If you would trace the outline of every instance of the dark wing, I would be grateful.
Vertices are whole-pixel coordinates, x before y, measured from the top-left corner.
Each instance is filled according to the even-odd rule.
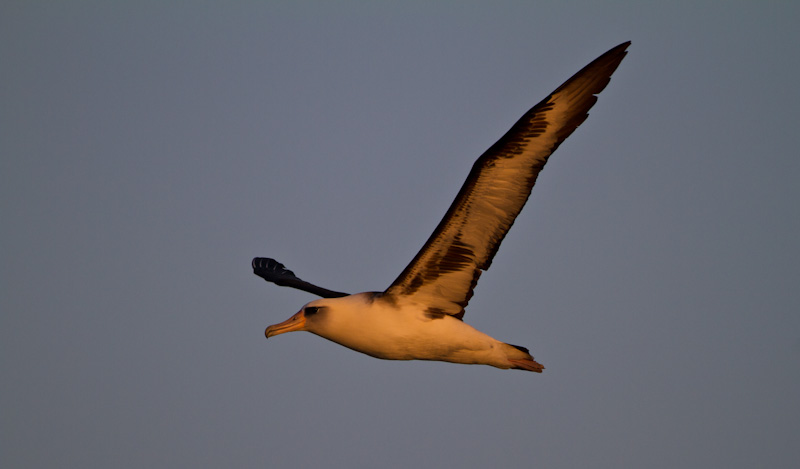
[[[254,273],[269,282],[274,283],[280,286],[285,286],[301,290],[326,298],[331,298],[348,296],[348,293],[337,292],[320,287],[300,279],[291,271],[285,268],[283,264],[271,258],[257,258],[253,258],[252,265]]]
[[[386,291],[387,295],[412,297],[412,301],[428,305],[428,313],[434,316],[446,314],[461,318],[482,270],[488,269],[500,244],[527,200],[538,175],[552,153],[586,118],[590,109],[625,55],[630,42],[626,42],[610,50],[582,69],[529,111],[497,142],[488,149],[475,163],[466,181],[441,222],[418,254]]]

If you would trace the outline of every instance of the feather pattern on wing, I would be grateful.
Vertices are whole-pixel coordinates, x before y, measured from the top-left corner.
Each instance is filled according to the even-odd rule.
[[[434,318],[447,314],[461,319],[482,271],[488,269],[502,241],[526,202],[538,175],[552,153],[585,119],[600,93],[610,81],[610,77],[626,54],[625,50],[630,43],[626,42],[610,50],[582,69],[529,111],[498,141],[475,162],[467,179],[444,217],[418,254],[386,291],[385,295],[427,305],[427,314]]]

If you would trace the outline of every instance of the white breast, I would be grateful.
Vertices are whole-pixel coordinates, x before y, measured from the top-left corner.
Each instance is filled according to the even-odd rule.
[[[362,293],[341,298],[323,300],[327,309],[324,319],[309,326],[309,331],[344,346],[377,358],[397,360],[435,360],[462,363],[479,363],[508,368],[508,363],[504,349],[507,345],[477,330],[460,320],[447,315],[433,320],[425,314],[426,307],[412,303],[396,304],[372,293]]]

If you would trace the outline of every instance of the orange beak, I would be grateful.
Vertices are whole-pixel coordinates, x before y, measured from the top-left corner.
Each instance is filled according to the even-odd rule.
[[[305,330],[306,319],[302,310],[297,313],[285,321],[277,324],[272,325],[266,328],[265,333],[266,338],[288,332]]]

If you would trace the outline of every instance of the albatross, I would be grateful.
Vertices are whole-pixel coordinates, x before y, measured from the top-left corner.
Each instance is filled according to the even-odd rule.
[[[417,255],[385,291],[348,294],[326,289],[302,280],[278,261],[268,258],[256,258],[251,262],[255,274],[274,284],[300,289],[323,298],[308,303],[286,321],[266,327],[265,334],[267,338],[293,331],[307,331],[351,349],[377,358],[391,360],[428,360],[467,364],[482,364],[499,368],[541,372],[545,368],[535,360],[527,348],[502,342],[472,327],[463,321],[464,313],[481,273],[488,269],[502,241],[528,199],[537,177],[553,152],[587,117],[589,111],[625,56],[629,41],[611,49],[587,65],[523,115],[512,128],[478,158],[448,211]]]

